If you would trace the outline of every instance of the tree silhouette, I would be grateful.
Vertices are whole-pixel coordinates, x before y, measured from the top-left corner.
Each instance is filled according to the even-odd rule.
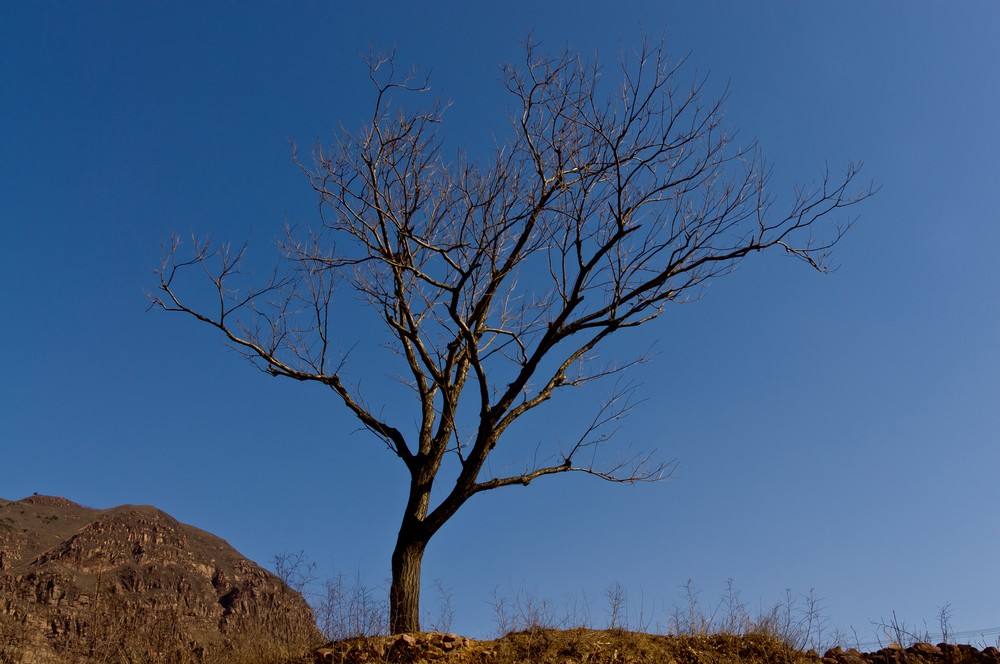
[[[679,82],[681,62],[668,61],[661,46],[646,46],[620,66],[618,86],[606,86],[599,68],[569,51],[550,57],[528,43],[522,64],[503,68],[503,82],[515,103],[510,139],[485,160],[444,159],[438,134],[444,108],[413,111],[392,101],[398,96],[427,92],[426,80],[397,74],[392,56],[368,60],[375,101],[369,123],[358,133],[343,132],[333,146],[316,148],[312,164],[299,163],[320,200],[321,223],[304,237],[291,232],[281,244],[282,260],[270,279],[251,288],[239,283],[245,251],[196,241],[187,255],[175,239],[162,264],[155,306],[192,317],[214,328],[268,375],[324,384],[409,470],[409,491],[392,559],[389,626],[393,633],[419,630],[420,565],[427,542],[474,495],[503,486],[526,485],[544,476],[575,472],[622,484],[658,480],[668,468],[645,453],[609,461],[596,451],[610,442],[616,424],[634,405],[627,382],[618,380],[572,445],[535,455],[523,472],[493,476],[483,468],[515,421],[568,389],[628,373],[636,358],[596,366],[593,355],[611,335],[655,320],[669,303],[689,297],[708,280],[727,273],[748,254],[775,249],[824,272],[828,253],[851,223],[835,214],[873,194],[871,186],[854,190],[858,164],[834,179],[828,171],[814,187],[798,189],[780,212],[767,191],[768,170],[756,144],[739,146],[721,122],[724,97],[706,102],[705,81]],[[374,309],[403,360],[421,418],[412,431],[392,423],[347,384],[342,350],[330,321],[335,284],[356,291]],[[192,306],[180,292],[178,274],[203,266],[215,293],[212,306]],[[455,475],[440,472],[449,453],[457,459]],[[443,497],[431,504],[434,482],[445,483]]]

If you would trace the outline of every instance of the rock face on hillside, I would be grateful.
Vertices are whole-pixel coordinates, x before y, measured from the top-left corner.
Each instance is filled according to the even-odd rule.
[[[0,661],[33,664],[116,661],[171,662],[224,661],[236,651],[273,652],[274,656],[301,651],[319,638],[311,611],[302,598],[270,573],[242,556],[222,539],[183,523],[152,507],[127,505],[105,510],[89,509],[62,498],[34,496],[17,501],[0,500]]]

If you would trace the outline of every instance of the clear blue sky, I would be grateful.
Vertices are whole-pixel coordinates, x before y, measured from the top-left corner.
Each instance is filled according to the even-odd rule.
[[[323,389],[266,378],[226,349],[220,339],[187,319],[144,310],[163,242],[171,232],[199,231],[219,240],[249,238],[254,255],[266,259],[283,221],[313,222],[315,199],[289,159],[288,139],[307,146],[342,123],[355,127],[370,101],[359,56],[371,45],[397,49],[401,60],[431,69],[436,92],[455,101],[445,129],[455,143],[481,149],[506,116],[497,65],[519,57],[519,43],[529,31],[551,48],[565,45],[612,60],[644,34],[665,35],[671,53],[691,54],[692,71],[711,72],[715,84],[733,81],[728,120],[746,136],[757,136],[774,164],[777,193],[856,158],[883,187],[836,253],[839,272],[823,277],[777,255],[759,257],[633,337],[636,345],[658,340],[659,356],[640,371],[646,403],[621,434],[680,463],[670,482],[631,488],[567,477],[479,496],[431,542],[424,575],[453,589],[458,629],[475,634],[492,629],[491,593],[525,589],[552,601],[583,592],[594,601],[594,620],[603,620],[602,591],[615,580],[662,613],[689,576],[710,598],[730,576],[751,605],[815,587],[834,626],[870,631],[870,621],[895,611],[911,623],[931,619],[938,605],[952,602],[957,630],[1000,625],[999,519],[1000,323],[996,248],[1000,245],[1000,122],[1000,6],[993,2],[692,3],[635,2],[613,12],[608,2],[571,2],[437,3],[5,3],[0,12],[0,300],[3,379],[0,383],[0,497],[53,493],[95,506],[148,502],[225,537],[248,556],[265,562],[276,552],[303,549],[328,571],[357,572],[372,585],[382,584],[403,498],[403,471]],[[544,437],[574,417],[574,401],[553,403],[533,436]],[[353,368],[375,394],[386,381],[376,348]],[[371,334],[345,319],[339,330],[351,342]]]

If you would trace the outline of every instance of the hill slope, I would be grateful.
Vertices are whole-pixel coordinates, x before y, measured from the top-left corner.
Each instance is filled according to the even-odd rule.
[[[182,653],[186,661],[209,661],[224,656],[231,659],[235,650],[273,651],[277,654],[300,652],[319,638],[311,611],[300,595],[214,535],[182,523],[154,507],[126,505],[104,510],[86,508],[61,497],[35,496],[16,501],[0,500],[0,645],[0,660],[33,663],[119,661],[166,661]]]

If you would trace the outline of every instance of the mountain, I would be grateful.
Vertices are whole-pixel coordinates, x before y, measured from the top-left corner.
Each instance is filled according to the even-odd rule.
[[[0,500],[0,663],[35,664],[117,662],[222,662],[279,660],[302,651],[320,639],[311,610],[301,596],[268,571],[241,555],[223,539],[179,521],[152,506],[125,505],[108,509],[92,509],[63,498],[37,495],[16,501]]]

